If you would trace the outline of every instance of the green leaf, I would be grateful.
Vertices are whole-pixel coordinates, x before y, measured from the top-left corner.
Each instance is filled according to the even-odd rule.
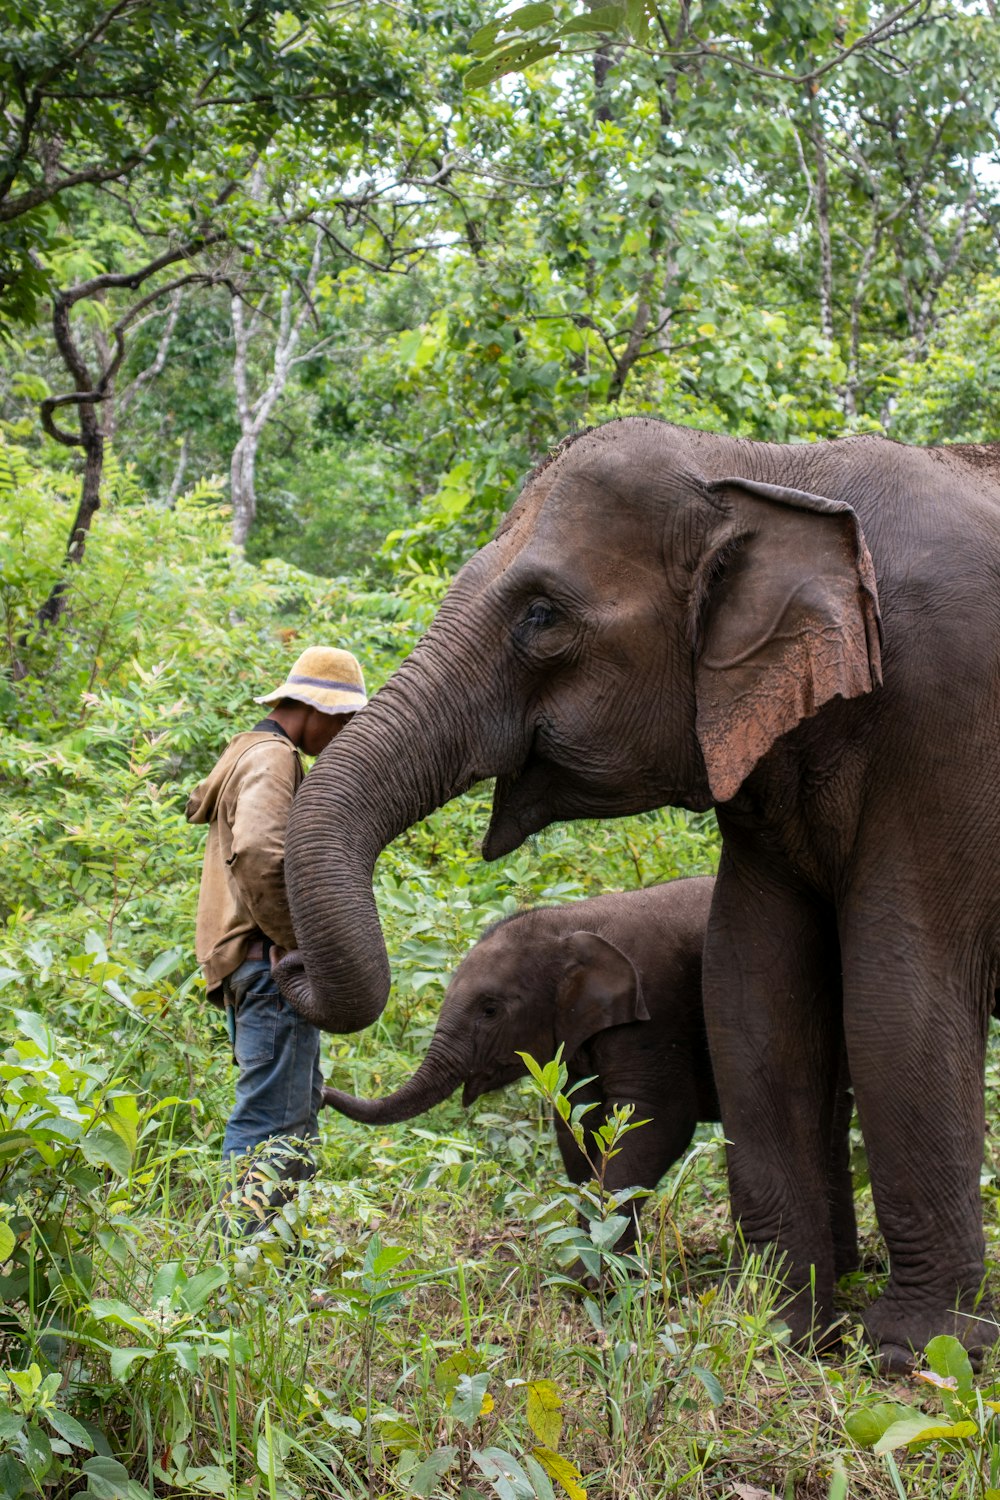
[[[272,1470],[276,1479],[283,1478],[285,1463],[292,1446],[291,1439],[281,1428],[270,1426],[269,1431],[261,1430],[258,1437],[256,1449],[256,1460],[258,1468],[263,1475],[269,1475]]]
[[[714,1373],[700,1364],[693,1364],[691,1373],[698,1379],[705,1389],[713,1406],[717,1407],[722,1405],[725,1399],[725,1393],[720,1382]]]
[[[530,1053],[518,1051],[516,1055],[520,1057],[531,1076],[539,1086],[544,1086],[542,1068]]]
[[[501,18],[490,22],[477,30],[469,39],[469,50],[481,56],[488,54],[493,48],[498,35],[505,25],[503,18]]]
[[[363,1430],[361,1423],[354,1417],[349,1414],[336,1413],[332,1408],[323,1410],[322,1416],[324,1420],[331,1429],[337,1431],[346,1431],[355,1437],[360,1437]]]
[[[73,1416],[55,1407],[45,1412],[46,1419],[50,1425],[65,1441],[78,1448],[93,1452],[94,1444],[89,1432]]]
[[[958,1339],[951,1335],[940,1335],[931,1340],[926,1347],[925,1354],[931,1370],[937,1375],[947,1379],[955,1379],[957,1395],[964,1401],[972,1395],[974,1383],[973,1371],[967,1351]]]
[[[100,1500],[132,1500],[134,1482],[130,1478],[126,1469],[117,1459],[105,1456],[96,1456],[83,1463],[83,1473],[87,1476],[90,1491]]]
[[[641,46],[645,46],[648,40],[649,32],[649,17],[647,13],[646,0],[626,0],[625,9],[625,18],[628,28],[636,42]]]
[[[530,1454],[524,1454],[523,1459],[525,1468],[534,1488],[536,1500],[555,1500],[554,1492],[549,1478],[545,1471],[535,1457]]]
[[[156,1356],[157,1350],[153,1347],[116,1348],[112,1351],[110,1357],[110,1372],[113,1379],[120,1382],[124,1382],[132,1365],[138,1361],[146,1361]]]
[[[892,1425],[906,1419],[923,1419],[922,1415],[916,1408],[898,1403],[882,1402],[868,1407],[858,1408],[846,1415],[845,1428],[852,1439],[859,1447],[872,1448]]]
[[[531,30],[554,19],[555,14],[553,5],[549,3],[529,3],[518,8],[503,19],[503,30],[507,32]]]
[[[166,1346],[176,1363],[189,1374],[196,1377],[199,1372],[199,1362],[198,1355],[190,1342],[186,1340],[172,1340]],[[226,1357],[221,1346],[203,1345],[201,1352],[207,1354],[216,1354],[220,1357]]]
[[[124,1141],[113,1130],[101,1128],[89,1132],[79,1138],[78,1146],[85,1159],[93,1166],[106,1166],[122,1178],[129,1176],[132,1154]]]
[[[16,1009],[14,1013],[19,1034],[33,1041],[42,1055],[47,1056],[50,1049],[51,1038],[44,1024],[39,1016],[31,1012]],[[51,965],[53,957],[51,950],[43,943],[34,942],[27,945],[25,949],[29,956],[43,968]]]
[[[38,1484],[45,1478],[52,1463],[53,1455],[50,1440],[43,1430],[33,1422],[28,1422],[23,1431],[22,1438],[24,1445],[24,1457],[33,1480]]]
[[[0,1222],[0,1263],[6,1261],[10,1256],[17,1242],[16,1236],[7,1223]]]
[[[507,73],[515,71],[522,71],[536,62],[558,53],[560,49],[558,43],[519,43],[512,46],[507,46],[488,60],[469,69],[463,80],[463,85],[466,90],[488,85]]]
[[[400,1420],[395,1412],[375,1412],[372,1417],[372,1422],[378,1424],[380,1436],[384,1445],[399,1454],[408,1448],[415,1449],[421,1441],[420,1434],[412,1423]]]
[[[891,1425],[875,1445],[873,1450],[875,1454],[881,1454],[900,1447],[921,1444],[937,1439],[949,1439],[957,1441],[975,1436],[978,1430],[975,1422],[941,1423],[923,1416],[907,1418]]]
[[[185,1483],[196,1485],[198,1489],[210,1494],[228,1496],[232,1495],[232,1474],[225,1468],[220,1465],[206,1465],[208,1466],[187,1468],[184,1472]]]
[[[179,947],[173,947],[159,954],[146,969],[143,980],[148,984],[153,984],[161,978],[168,974],[178,965],[185,951]]]
[[[118,1324],[143,1337],[148,1337],[149,1328],[145,1319],[127,1304],[117,1299],[96,1298],[88,1304],[90,1313],[100,1321]]]
[[[463,1374],[474,1373],[481,1363],[480,1359],[470,1351],[459,1350],[437,1363],[433,1375],[435,1387],[446,1397],[450,1397],[457,1385],[459,1377]]]
[[[488,1371],[473,1375],[463,1374],[459,1376],[450,1407],[451,1414],[466,1427],[471,1427],[483,1412],[486,1400],[489,1377]]]
[[[490,1483],[499,1500],[535,1500],[533,1487],[517,1458],[507,1451],[494,1447],[490,1447],[480,1452],[474,1449],[470,1453],[473,1461]]]
[[[149,1291],[149,1302],[154,1308],[162,1301],[172,1303],[178,1290],[186,1284],[186,1274],[180,1261],[167,1261],[157,1268]]]
[[[827,1500],[848,1500],[848,1484],[847,1475],[841,1459],[837,1458],[834,1462],[828,1491]]]
[[[373,1259],[371,1269],[374,1276],[380,1279],[411,1256],[411,1250],[405,1247],[397,1246],[386,1246],[380,1250]]]
[[[606,1251],[612,1249],[630,1223],[630,1219],[620,1214],[613,1214],[602,1220],[594,1219],[588,1220],[588,1230],[591,1241],[597,1250]]]
[[[573,17],[560,28],[560,35],[585,34],[613,34],[618,32],[626,21],[626,6],[622,4],[611,4],[596,9],[585,14]]]
[[[225,1266],[219,1265],[197,1274],[189,1279],[179,1290],[176,1299],[180,1306],[187,1311],[192,1313],[201,1311],[209,1300],[213,1292],[227,1283],[228,1275]]]
[[[413,1494],[421,1500],[427,1500],[435,1487],[437,1481],[450,1467],[459,1451],[455,1445],[448,1445],[435,1450],[422,1461],[409,1480],[409,1485]]]
[[[16,1413],[5,1407],[0,1407],[0,1443],[10,1443],[23,1429],[26,1419],[23,1415]]]
[[[25,1493],[30,1492],[32,1481],[25,1466],[15,1458],[12,1453],[0,1453],[0,1495],[6,1497],[19,1497]]]

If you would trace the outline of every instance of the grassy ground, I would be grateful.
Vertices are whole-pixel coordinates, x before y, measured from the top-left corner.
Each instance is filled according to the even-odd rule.
[[[874,1455],[850,1440],[845,1419],[891,1400],[940,1413],[940,1391],[922,1381],[888,1382],[875,1372],[849,1316],[841,1349],[820,1360],[795,1352],[785,1342],[776,1277],[734,1252],[718,1143],[708,1137],[644,1209],[646,1237],[638,1275],[610,1257],[604,1288],[587,1296],[567,1290],[561,1275],[562,1243],[574,1229],[577,1201],[561,1177],[536,1096],[511,1092],[464,1125],[443,1105],[420,1127],[396,1126],[372,1139],[363,1127],[328,1121],[321,1172],[270,1234],[222,1255],[225,1278],[194,1318],[170,1331],[198,1349],[210,1330],[235,1329],[247,1345],[237,1362],[198,1356],[187,1380],[164,1353],[135,1370],[128,1388],[107,1389],[116,1451],[131,1474],[149,1474],[171,1491],[353,1496],[546,1494],[537,1472],[554,1480],[554,1493],[603,1500],[652,1495],[762,1497],[978,1495],[987,1493],[979,1461],[996,1447],[988,1407],[980,1456],[967,1439],[953,1451],[940,1439],[924,1454]],[[126,1275],[109,1276],[107,1292],[148,1313],[156,1301],[139,1268],[177,1259],[194,1276],[217,1265],[210,1183],[193,1181],[163,1220],[147,1219]],[[867,1192],[860,1197],[866,1270],[840,1288],[844,1312],[853,1313],[877,1290],[882,1254]],[[490,1458],[515,1477],[506,1491],[489,1466]],[[976,1379],[987,1400],[992,1397],[992,1371]]]
[[[937,1383],[884,1381],[873,1367],[858,1334],[856,1314],[877,1291],[885,1267],[859,1148],[858,1172],[864,1270],[841,1285],[844,1343],[822,1360],[789,1348],[781,1319],[781,1283],[768,1266],[739,1254],[728,1215],[721,1143],[708,1126],[645,1207],[639,1267],[607,1254],[601,1290],[580,1293],[564,1273],[581,1246],[609,1240],[616,1209],[564,1181],[541,1089],[528,1081],[463,1111],[456,1097],[413,1123],[377,1130],[326,1116],[319,1172],[263,1236],[226,1246],[217,1235],[218,1141],[232,1083],[220,1026],[174,972],[139,976],[107,952],[45,952],[22,938],[14,1000],[60,1008],[61,1028],[51,1032],[23,1011],[3,1067],[7,1085],[0,1134],[0,1248],[7,1256],[0,1292],[10,1309],[0,1329],[9,1384],[0,1411],[0,1495],[217,1495],[229,1497],[473,1497],[616,1500],[657,1495],[737,1500],[994,1495],[999,1461],[992,1366],[975,1377],[944,1359]],[[421,1056],[450,968],[484,924],[522,900],[569,899],[592,891],[598,870],[609,886],[710,869],[715,847],[711,826],[670,814],[553,832],[494,871],[468,852],[483,809],[474,803],[431,820],[391,849],[379,869],[379,892],[398,984],[385,1018],[363,1035],[328,1041],[326,1069],[359,1093],[394,1087]],[[890,1420],[917,1421],[947,1428],[920,1449],[871,1450]],[[982,1190],[992,1249],[998,1237],[992,1136]],[[127,1004],[110,1007],[109,981]]]

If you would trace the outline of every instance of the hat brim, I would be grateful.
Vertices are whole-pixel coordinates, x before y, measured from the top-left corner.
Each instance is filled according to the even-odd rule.
[[[268,704],[290,699],[315,708],[324,713],[332,715],[350,715],[367,705],[367,697],[361,692],[346,692],[338,689],[308,688],[287,683],[270,693],[253,699],[257,704]]]

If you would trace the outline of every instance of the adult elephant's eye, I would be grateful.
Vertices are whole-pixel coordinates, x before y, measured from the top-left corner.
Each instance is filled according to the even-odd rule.
[[[564,656],[573,643],[572,621],[568,613],[542,594],[526,601],[516,617],[517,623],[512,631],[513,645],[525,662],[537,665],[550,665]]]
[[[542,599],[535,599],[528,607],[523,621],[523,625],[539,628],[550,624],[555,616],[555,612],[549,601]]]
[[[498,1003],[495,999],[489,998],[484,998],[480,1004],[480,1012],[482,1016],[489,1018],[495,1017],[498,1013],[499,1008]]]

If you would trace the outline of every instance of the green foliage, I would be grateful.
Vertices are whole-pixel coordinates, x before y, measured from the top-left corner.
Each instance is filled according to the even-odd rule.
[[[926,1486],[948,1471],[948,1455],[968,1454],[973,1485],[967,1492],[985,1500],[1000,1500],[1000,1428],[997,1423],[1000,1402],[995,1382],[977,1388],[968,1353],[957,1338],[943,1334],[931,1340],[924,1352],[927,1368],[916,1371],[916,1378],[932,1388],[943,1408],[943,1414],[928,1413],[910,1405],[886,1401],[856,1407],[846,1415],[845,1426],[854,1442],[882,1456],[891,1475],[900,1478],[893,1454],[901,1449],[932,1455],[932,1468],[921,1471],[921,1491],[899,1489],[901,1493],[927,1493]]]
[[[918,442],[1000,442],[1000,280],[994,277],[981,279],[961,302],[949,309],[929,341],[922,359],[906,362],[884,376],[883,384],[893,406],[892,431],[904,440]]]
[[[223,206],[218,192],[282,131],[293,141],[304,133],[328,150],[342,148],[365,134],[378,112],[396,113],[411,93],[407,73],[376,26],[350,26],[342,14],[306,0],[291,11],[275,0],[171,0],[109,7],[100,0],[57,0],[46,8],[44,28],[28,5],[17,5],[7,14],[0,54],[0,98],[4,133],[0,193],[0,292],[8,317],[27,322],[36,315],[39,297],[51,290],[53,272],[66,279],[67,224],[75,204],[86,203],[91,186],[117,179],[140,197],[156,199],[186,228],[209,208]],[[170,193],[186,177],[187,205],[170,205]],[[70,279],[78,280],[89,273],[77,264]]]

